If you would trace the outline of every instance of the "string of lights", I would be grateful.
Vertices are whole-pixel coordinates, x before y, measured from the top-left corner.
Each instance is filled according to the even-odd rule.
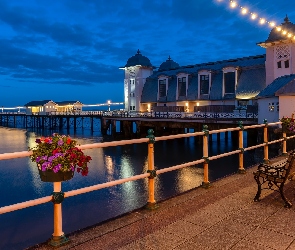
[[[249,16],[251,20],[256,20],[258,21],[260,25],[269,25],[269,27],[274,28],[276,28],[276,31],[281,33],[283,35],[288,39],[294,39],[295,41],[295,34],[287,30],[282,28],[280,25],[276,25],[276,24],[274,21],[268,20],[257,13],[253,12],[249,9],[246,7],[242,6],[235,0],[216,0],[219,2],[228,1],[229,5],[232,9],[235,9],[240,10],[240,13],[245,16]]]

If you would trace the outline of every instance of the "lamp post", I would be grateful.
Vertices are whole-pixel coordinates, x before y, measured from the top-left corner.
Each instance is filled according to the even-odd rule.
[[[111,101],[109,99],[108,101],[108,111],[110,111],[110,105]]]

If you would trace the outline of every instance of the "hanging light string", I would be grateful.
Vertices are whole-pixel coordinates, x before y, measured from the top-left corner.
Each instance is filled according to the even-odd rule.
[[[292,37],[295,41],[295,34],[292,33],[285,29],[281,29],[283,28],[279,25],[275,25],[277,24],[273,21],[270,21],[254,12],[251,12],[249,9],[238,4],[238,2],[234,0],[229,0],[229,6],[233,9],[240,9],[241,14],[243,15],[247,15],[249,16],[251,20],[258,20],[259,24],[262,25],[268,24],[271,28],[273,28],[275,27],[277,32],[279,32],[287,38],[292,39]],[[224,0],[219,0],[217,1],[221,2]]]

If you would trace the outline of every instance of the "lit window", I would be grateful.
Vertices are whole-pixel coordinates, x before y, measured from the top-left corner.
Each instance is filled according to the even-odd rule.
[[[269,103],[269,110],[270,112],[274,112],[275,107],[274,109],[274,103]]]

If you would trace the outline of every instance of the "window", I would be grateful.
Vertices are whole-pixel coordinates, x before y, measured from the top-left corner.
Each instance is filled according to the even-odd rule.
[[[166,79],[161,79],[163,80],[159,80],[159,98],[162,97],[166,97],[167,90]]]
[[[279,102],[276,103],[277,112],[279,112]]]
[[[186,77],[181,77],[179,78],[178,79],[178,96],[186,96]]]
[[[133,110],[135,110],[135,106],[133,106]]]
[[[289,45],[283,45],[281,46],[277,46],[275,52],[277,64],[277,68],[280,69],[284,67],[284,68],[288,68],[290,67],[289,63],[290,65],[289,61],[291,54]]]
[[[235,72],[226,72],[228,73],[224,73],[224,93],[227,94],[231,93],[235,93]]]
[[[200,94],[203,95],[208,95],[209,93],[209,75],[200,75]]]
[[[269,111],[272,112],[274,111],[274,103],[269,103]]]
[[[241,107],[246,107],[248,104],[248,100],[238,100],[238,106]]]
[[[133,84],[134,84],[135,80],[134,79],[130,79],[130,85]]]

